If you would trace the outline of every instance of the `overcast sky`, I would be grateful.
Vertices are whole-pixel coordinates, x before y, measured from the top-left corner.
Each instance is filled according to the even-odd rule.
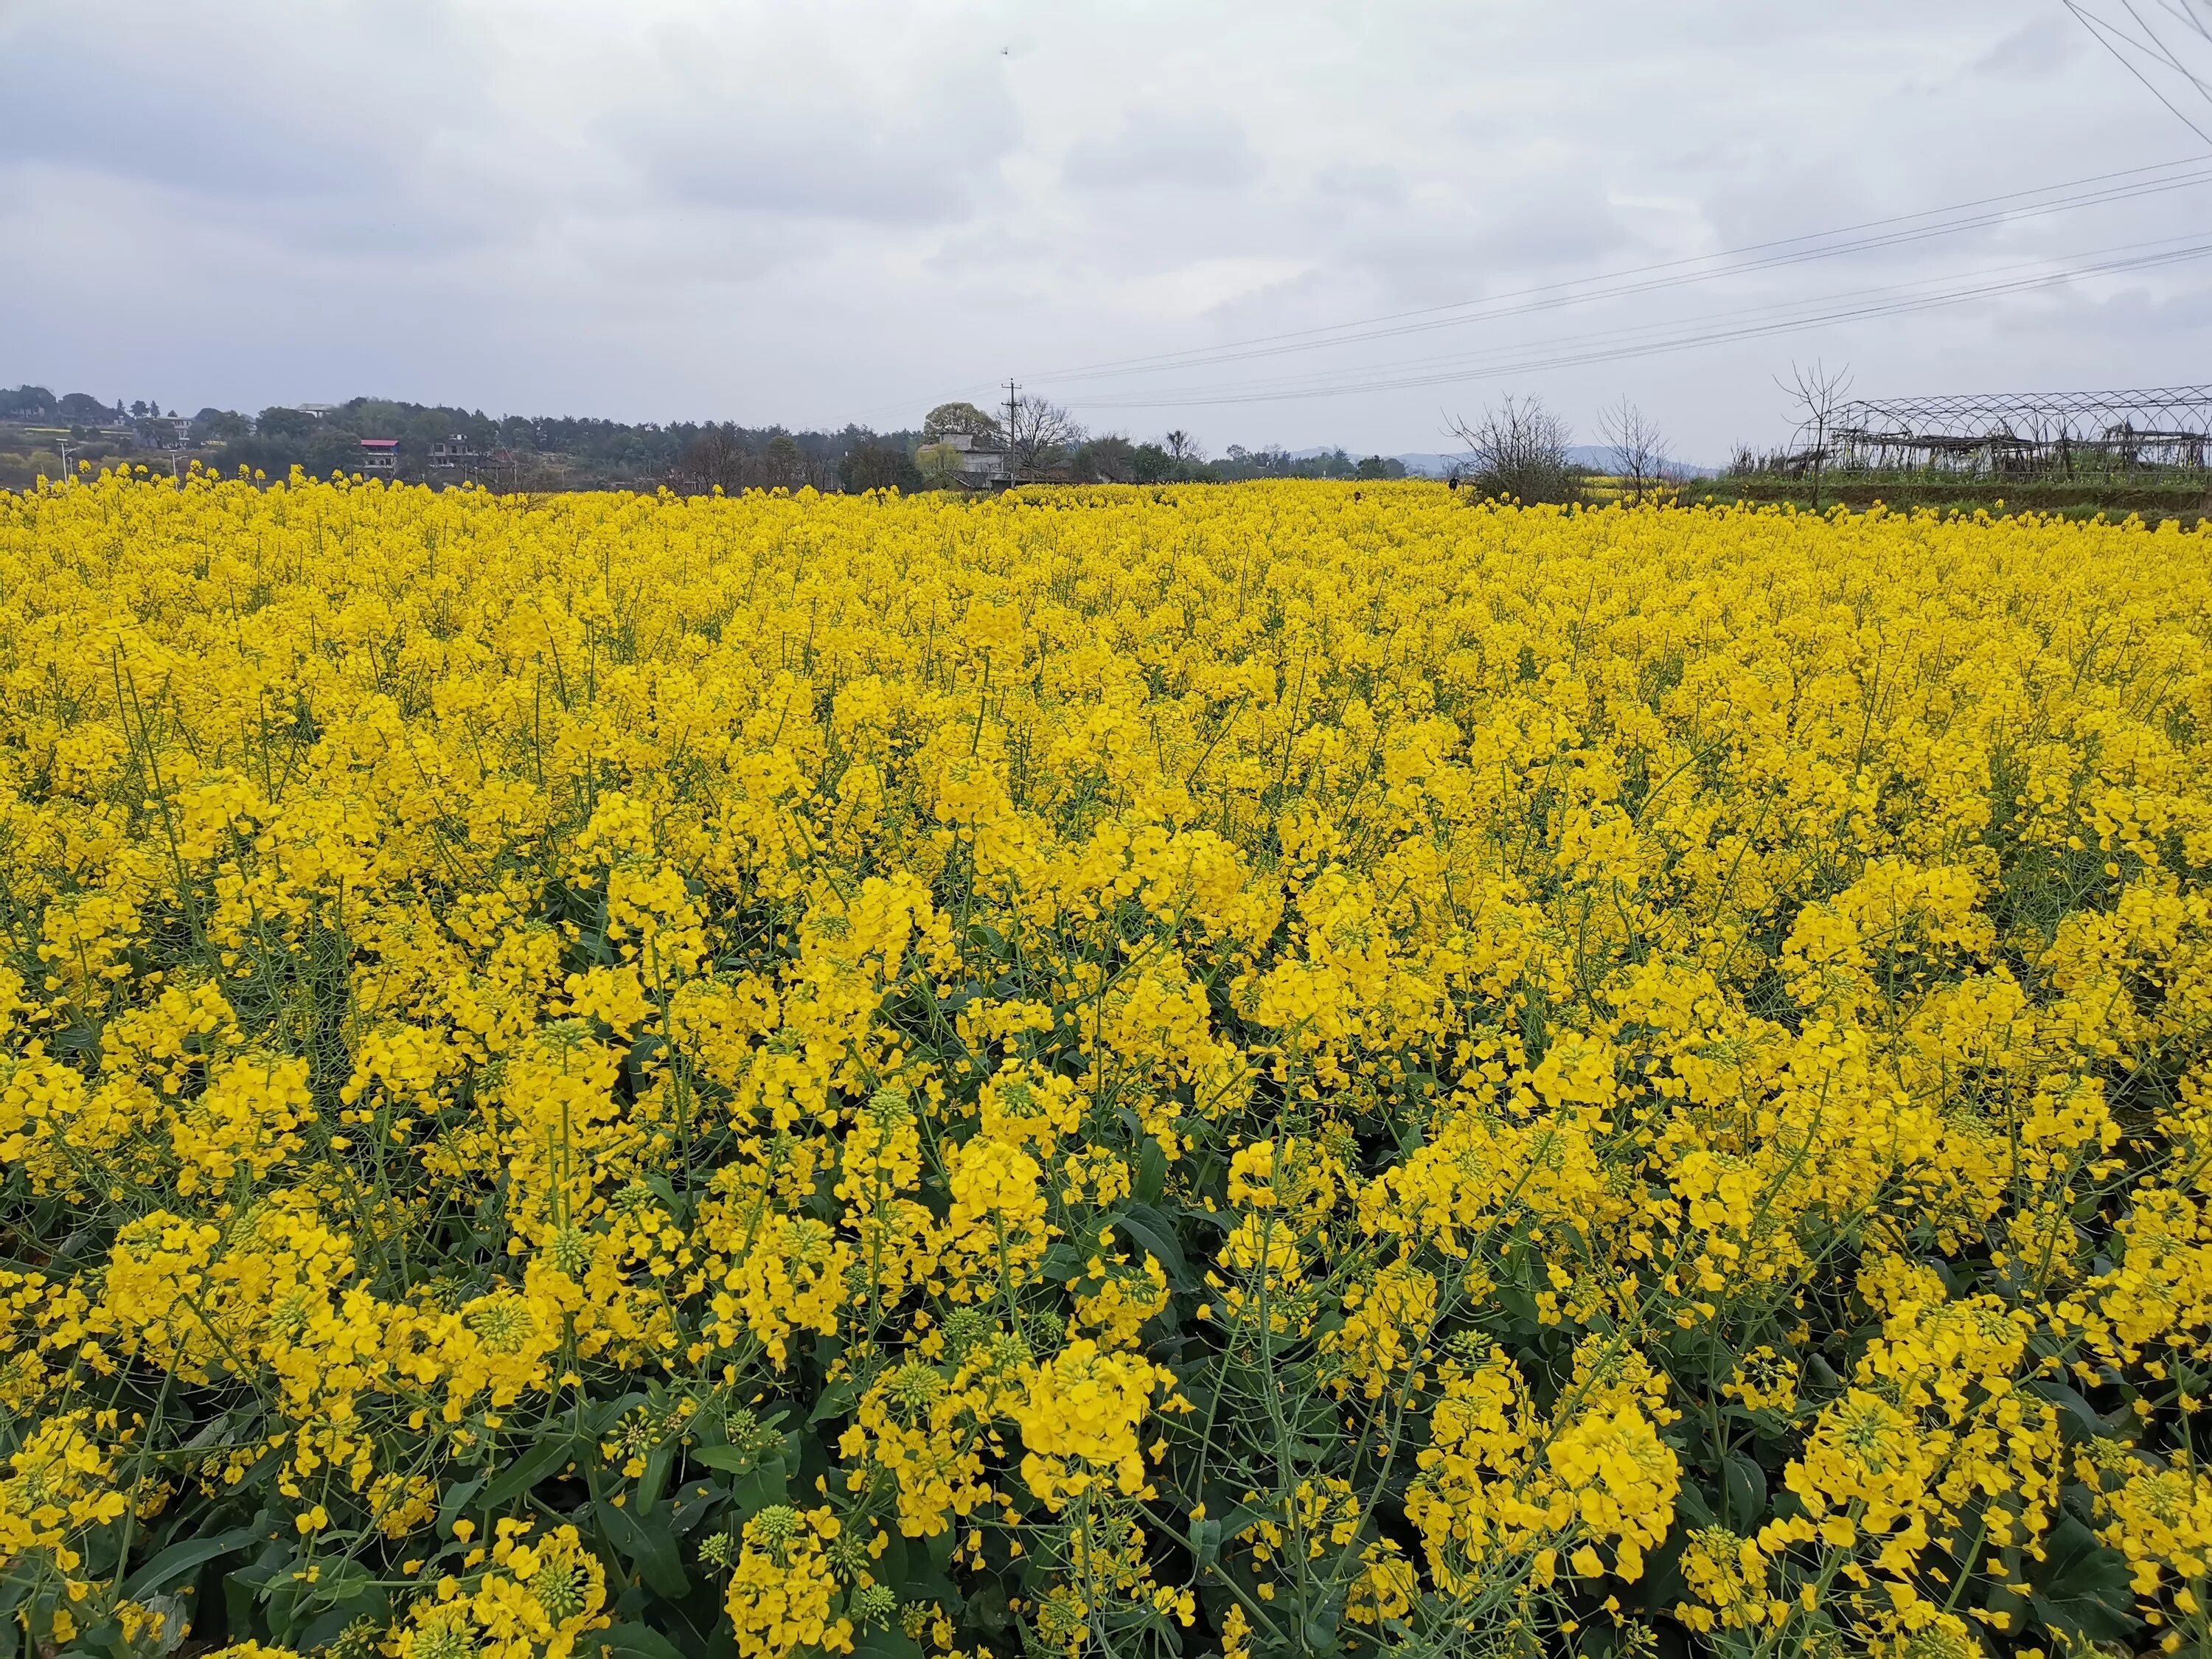
[[[1894,299],[2212,240],[2212,185],[2030,218],[1900,246],[1565,307],[1498,307],[1483,321],[1165,372],[1078,379],[1065,371],[1477,300],[2197,155],[2208,149],[2052,0],[1446,0],[1444,3],[745,3],[700,0],[209,0],[197,4],[0,0],[0,379],[194,409],[380,395],[515,412],[891,428],[1016,374],[1098,429],[1389,452],[1445,448],[1441,427],[1508,392],[1543,395],[1587,434],[1605,401],[1632,396],[1694,460],[1787,434],[1787,404],[1771,380],[1796,358],[1850,363],[1862,392],[2080,389],[2212,380],[2212,259],[2075,280],[1963,305],[1579,366],[1541,366],[1663,332]],[[1268,401],[1220,400],[1377,380],[1380,389]],[[1504,364],[1504,376],[1403,385]]]

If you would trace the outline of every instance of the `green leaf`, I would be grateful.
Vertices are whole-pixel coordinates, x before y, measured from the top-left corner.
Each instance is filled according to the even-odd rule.
[[[2113,1425],[2073,1386],[2057,1378],[2039,1378],[2027,1383],[2028,1390],[2060,1407],[2063,1437],[2069,1442],[2108,1433]]]
[[[641,1515],[650,1514],[658,1503],[672,1468],[679,1445],[672,1439],[655,1448],[648,1456],[646,1468],[639,1480],[635,1502],[636,1511]]]
[[[1198,1567],[1202,1570],[1213,1566],[1218,1560],[1223,1536],[1222,1522],[1218,1520],[1208,1517],[1193,1522],[1190,1530],[1190,1541],[1193,1556]]]
[[[645,1391],[632,1390],[617,1398],[592,1402],[585,1408],[584,1418],[593,1440],[605,1438],[622,1417],[633,1409],[651,1403],[652,1396]]]
[[[625,1510],[603,1498],[594,1504],[594,1513],[605,1535],[622,1556],[635,1568],[648,1587],[659,1595],[672,1599],[681,1597],[690,1588],[672,1534],[644,1523]]]
[[[437,1528],[441,1535],[450,1537],[454,1522],[463,1514],[470,1502],[484,1484],[482,1477],[447,1487],[441,1497],[437,1515]]]
[[[250,1546],[260,1536],[254,1528],[244,1528],[173,1543],[150,1559],[126,1581],[123,1595],[132,1601],[142,1601],[215,1558]]]
[[[922,1651],[918,1644],[895,1626],[873,1632],[856,1638],[854,1650],[854,1659],[922,1659]]]
[[[781,1455],[732,1481],[731,1499],[735,1520],[748,1519],[766,1507],[786,1501],[790,1467]]]
[[[638,1659],[686,1659],[681,1650],[660,1633],[642,1624],[627,1621],[616,1623],[583,1645],[597,1645],[614,1653],[636,1656]]]
[[[301,1597],[302,1607],[345,1607],[349,1603],[362,1601],[380,1595],[374,1575],[362,1563],[340,1558],[325,1562],[315,1582]],[[314,1644],[303,1642],[302,1648],[312,1648]]]
[[[817,1424],[829,1418],[848,1415],[857,1404],[858,1390],[854,1380],[848,1376],[840,1378],[824,1389],[807,1419],[809,1425]]]
[[[1148,1136],[1144,1139],[1139,1156],[1133,1194],[1139,1204],[1148,1206],[1156,1206],[1164,1194],[1167,1170],[1166,1157],[1157,1139]]]
[[[1111,1224],[1126,1231],[1158,1261],[1171,1288],[1185,1292],[1198,1289],[1170,1218],[1159,1210],[1149,1205],[1134,1205],[1111,1219]]]
[[[1680,1486],[1676,1500],[1677,1511],[1692,1526],[1701,1528],[1717,1525],[1717,1519],[1708,1501],[1698,1484],[1694,1480],[1685,1480]]]
[[[2092,1530],[2078,1518],[2068,1514],[2044,1537],[2045,1559],[2029,1565],[2030,1606],[2037,1620],[2048,1631],[2078,1644],[2118,1641],[2138,1625],[2126,1558],[2119,1552],[2099,1542]]]
[[[1054,1243],[1046,1252],[1039,1265],[1041,1276],[1063,1285],[1081,1278],[1088,1267],[1085,1255],[1065,1240]]]
[[[355,1595],[344,1604],[328,1609],[305,1626],[296,1638],[298,1651],[312,1654],[324,1650],[349,1625],[364,1617],[381,1617],[388,1614],[388,1603],[380,1592]]]
[[[902,1603],[936,1601],[949,1610],[957,1610],[962,1603],[958,1593],[934,1564],[921,1539],[908,1539],[894,1534],[870,1571],[878,1582],[890,1589]]]
[[[1768,1491],[1765,1472],[1756,1461],[1739,1451],[1728,1455],[1723,1474],[1729,1524],[1736,1532],[1748,1534],[1765,1511]]]
[[[488,1486],[483,1495],[483,1505],[487,1512],[495,1512],[570,1462],[574,1443],[565,1434],[540,1443]]]
[[[732,1474],[749,1474],[760,1467],[763,1460],[760,1454],[733,1444],[725,1443],[690,1447],[686,1453],[690,1461],[704,1467]]]

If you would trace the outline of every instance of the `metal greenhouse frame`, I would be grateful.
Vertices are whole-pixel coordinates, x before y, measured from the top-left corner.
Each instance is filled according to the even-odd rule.
[[[2172,476],[2204,473],[2212,459],[2212,385],[2081,393],[1960,395],[1855,401],[1838,406],[1828,423],[1826,464],[1839,471],[1899,471],[2047,478]]]

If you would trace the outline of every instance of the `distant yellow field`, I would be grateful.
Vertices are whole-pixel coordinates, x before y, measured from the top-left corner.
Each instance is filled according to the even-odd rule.
[[[385,1653],[399,1659],[536,1655],[1595,1653],[1976,1655],[2097,1641],[2205,1651],[2212,1487],[2193,1438],[2212,1370],[2212,537],[2135,527],[1687,509],[1496,509],[1426,483],[1028,490],[1001,498],[560,495],[99,478],[0,498],[0,842],[7,932],[0,975],[0,1608],[38,1650]]]

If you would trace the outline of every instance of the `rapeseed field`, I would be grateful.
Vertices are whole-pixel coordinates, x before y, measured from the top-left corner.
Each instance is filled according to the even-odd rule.
[[[996,498],[560,496],[114,475],[0,499],[0,1654],[560,1656],[1897,1656],[2206,1650],[2212,1480],[2195,1438],[2212,1371],[2212,534],[2020,520],[1476,506],[1430,484],[1048,490]]]

